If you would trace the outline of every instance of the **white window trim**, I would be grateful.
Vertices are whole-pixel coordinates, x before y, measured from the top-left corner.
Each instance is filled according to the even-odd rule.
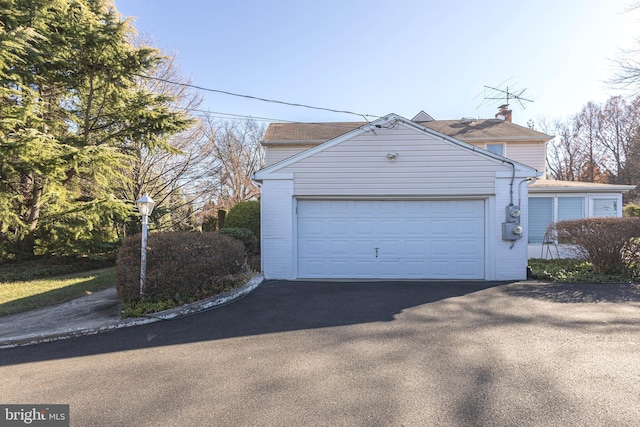
[[[598,200],[615,200],[616,206],[616,215],[613,217],[618,217],[622,216],[622,203],[621,196],[611,195],[613,196],[598,196],[589,198],[589,218],[595,211],[595,202]]]
[[[486,143],[484,147],[485,150],[489,151],[488,147],[491,145],[494,146],[502,146],[502,154],[500,154],[504,157],[508,157],[507,154],[507,144],[503,143]]]

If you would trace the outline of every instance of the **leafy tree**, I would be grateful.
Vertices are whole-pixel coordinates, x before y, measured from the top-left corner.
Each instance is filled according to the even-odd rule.
[[[122,167],[138,146],[151,150],[173,151],[166,137],[184,130],[190,124],[186,115],[171,108],[172,96],[154,93],[141,85],[137,76],[150,73],[166,59],[158,51],[149,47],[136,47],[132,42],[133,28],[130,21],[121,18],[111,0],[0,0],[0,41],[2,45],[0,79],[0,206],[3,212],[0,217],[0,243],[5,251],[27,256],[38,252],[75,251],[87,249],[98,236],[106,242],[115,238],[113,224],[126,218],[133,206],[115,195],[112,183],[122,179]],[[85,249],[76,242],[87,242]]]

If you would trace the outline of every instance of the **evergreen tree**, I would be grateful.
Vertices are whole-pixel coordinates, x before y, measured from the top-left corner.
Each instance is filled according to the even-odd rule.
[[[122,175],[122,166],[133,147],[143,146],[151,150],[174,150],[167,142],[168,137],[187,128],[190,122],[184,114],[171,109],[171,96],[153,93],[140,84],[140,75],[148,75],[167,58],[151,47],[136,47],[132,42],[133,29],[129,20],[122,20],[111,0],[0,0],[0,174],[0,245],[5,251],[24,256],[40,252],[86,252],[101,242],[115,239],[113,221],[124,220],[132,208],[132,204],[115,197],[112,183]]]

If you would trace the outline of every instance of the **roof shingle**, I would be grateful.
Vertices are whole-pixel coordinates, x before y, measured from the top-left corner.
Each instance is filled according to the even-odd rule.
[[[546,141],[552,138],[552,136],[500,119],[482,119],[471,122],[459,120],[436,120],[424,122],[419,122],[419,124],[443,134],[463,141],[504,140],[516,141],[521,140],[533,140]],[[318,123],[271,123],[268,128],[263,139],[263,143],[268,144],[294,142],[322,142],[330,140],[366,124],[366,122],[320,122]]]

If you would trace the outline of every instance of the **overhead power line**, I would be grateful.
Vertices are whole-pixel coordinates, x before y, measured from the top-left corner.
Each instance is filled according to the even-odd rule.
[[[247,119],[259,121],[278,122],[297,123],[289,120],[282,119],[262,117],[257,116],[237,114],[220,112],[200,109],[191,109],[188,111],[193,111],[201,114],[208,117],[221,118],[231,119],[236,120],[247,120]],[[187,109],[183,107],[180,108],[186,111]]]
[[[129,73],[129,75],[179,86],[191,88],[207,92],[218,93],[231,96],[290,106],[344,114],[354,115],[363,118],[366,122],[370,122],[368,118],[380,118],[381,116],[363,113],[359,113],[347,110],[342,110],[330,108],[314,106],[305,104],[283,101],[243,94],[236,93],[228,91],[210,88],[192,84],[167,79],[138,73]],[[80,60],[74,60],[91,66],[117,72],[120,70],[101,64],[93,64]],[[269,119],[248,116],[243,116],[247,118],[252,118],[260,120],[271,120]],[[221,114],[234,116],[233,114],[225,113],[213,113],[216,114]],[[287,120],[281,120],[275,119],[276,121],[291,122]],[[201,113],[211,113],[200,110]]]
[[[348,114],[358,116],[363,118],[368,122],[368,117],[379,118],[380,116],[359,113],[346,110],[341,110],[329,108],[313,106],[305,104],[295,103],[277,100],[242,94],[217,89],[207,88],[202,86],[179,82],[157,77],[141,74],[134,73],[134,75],[138,77],[191,88],[203,91],[217,93],[232,96],[272,103],[291,106],[338,113]]]

